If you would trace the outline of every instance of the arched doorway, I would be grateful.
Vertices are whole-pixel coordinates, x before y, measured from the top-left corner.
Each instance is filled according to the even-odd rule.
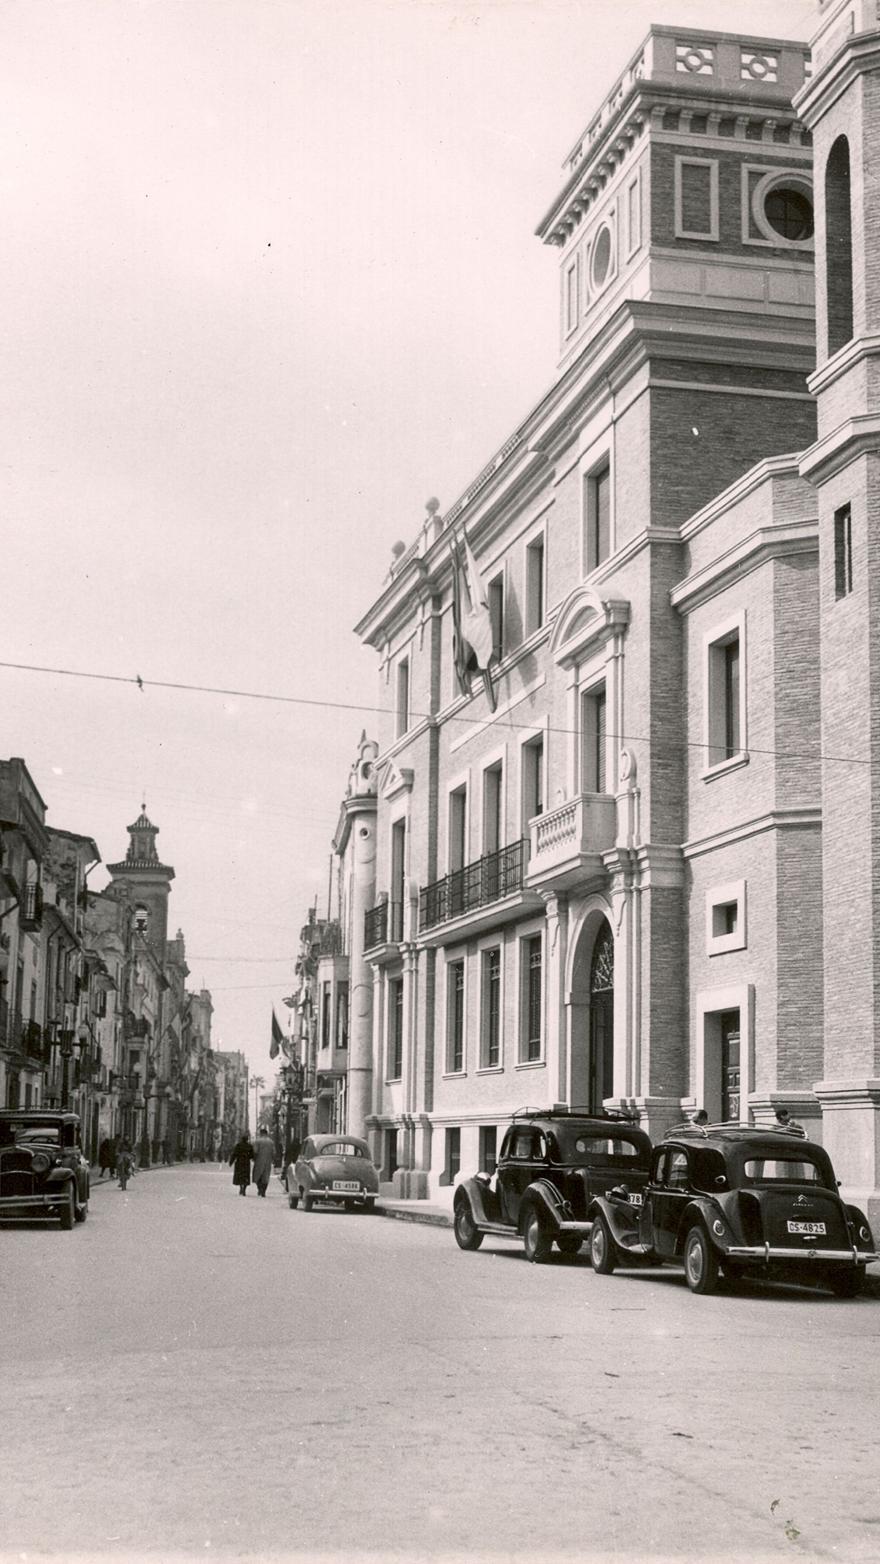
[[[612,931],[604,919],[594,944],[590,972],[590,1108],[599,1108],[605,1098],[613,1094],[614,1030],[613,1020],[614,998],[614,945]]]
[[[614,1085],[614,939],[608,919],[597,909],[584,920],[574,953],[568,1001],[569,1010],[570,1072],[569,1100],[574,1106],[599,1109],[604,1099],[613,1095]]]

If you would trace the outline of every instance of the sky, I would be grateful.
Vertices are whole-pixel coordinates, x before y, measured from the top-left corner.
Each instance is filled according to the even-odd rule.
[[[300,928],[314,899],[325,913],[331,841],[361,729],[372,730],[380,694],[376,659],[351,630],[382,587],[395,541],[413,540],[432,495],[446,511],[554,379],[557,344],[557,253],[534,238],[534,228],[562,184],[561,163],[653,22],[806,39],[814,28],[815,0],[270,0],[0,0],[0,194],[5,226],[0,315],[5,370],[0,385],[0,757],[23,756],[47,805],[48,824],[94,837],[105,863],[122,858],[142,801],[159,830],[159,855],[176,869],[169,924],[185,931],[191,986],[213,991],[215,1047],[241,1049],[268,1084],[271,1005],[284,1020]],[[200,691],[155,688],[150,682],[206,687]]]

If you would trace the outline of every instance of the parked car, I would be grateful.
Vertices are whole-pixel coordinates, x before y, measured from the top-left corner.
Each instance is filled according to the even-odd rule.
[[[309,1137],[303,1145],[296,1162],[285,1169],[283,1180],[287,1191],[289,1207],[294,1210],[300,1203],[304,1211],[310,1211],[316,1202],[335,1203],[372,1212],[374,1208],[379,1186],[379,1174],[372,1161],[367,1143],[353,1136],[327,1133]]]
[[[616,1184],[626,1186],[634,1203],[640,1199],[650,1166],[651,1140],[632,1118],[612,1113],[592,1113],[578,1109],[524,1109],[514,1115],[502,1143],[495,1173],[479,1172],[456,1187],[453,1204],[455,1237],[462,1250],[478,1250],[485,1236],[521,1240],[528,1260],[541,1263],[549,1258],[554,1242],[563,1254],[576,1255],[591,1230],[593,1198]]]
[[[722,1272],[731,1279],[749,1276],[825,1285],[840,1297],[854,1297],[864,1284],[866,1263],[877,1258],[872,1234],[862,1211],[843,1202],[828,1153],[797,1129],[750,1127],[730,1124],[685,1125],[669,1133],[655,1149],[648,1183],[639,1204],[618,1190],[596,1197],[592,1205],[591,1261],[596,1272],[607,1275],[619,1265],[669,1263],[683,1267],[688,1287],[697,1294],[712,1293]]]
[[[76,1222],[84,1222],[87,1218],[90,1189],[90,1168],[82,1149],[80,1118],[73,1112],[30,1109],[0,1111],[0,1216],[46,1213],[59,1216],[62,1229],[71,1230]]]

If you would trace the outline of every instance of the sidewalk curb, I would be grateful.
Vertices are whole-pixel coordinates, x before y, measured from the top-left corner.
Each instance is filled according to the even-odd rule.
[[[436,1208],[425,1210],[402,1208],[398,1206],[387,1206],[377,1202],[376,1212],[385,1218],[446,1228],[451,1228],[453,1224],[452,1214]]]

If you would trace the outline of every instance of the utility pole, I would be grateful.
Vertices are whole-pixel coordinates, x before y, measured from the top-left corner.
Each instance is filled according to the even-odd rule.
[[[255,1111],[255,1136],[259,1128],[258,1113],[258,1091],[265,1086],[264,1078],[253,1074],[250,1079],[250,1086],[254,1089]]]

